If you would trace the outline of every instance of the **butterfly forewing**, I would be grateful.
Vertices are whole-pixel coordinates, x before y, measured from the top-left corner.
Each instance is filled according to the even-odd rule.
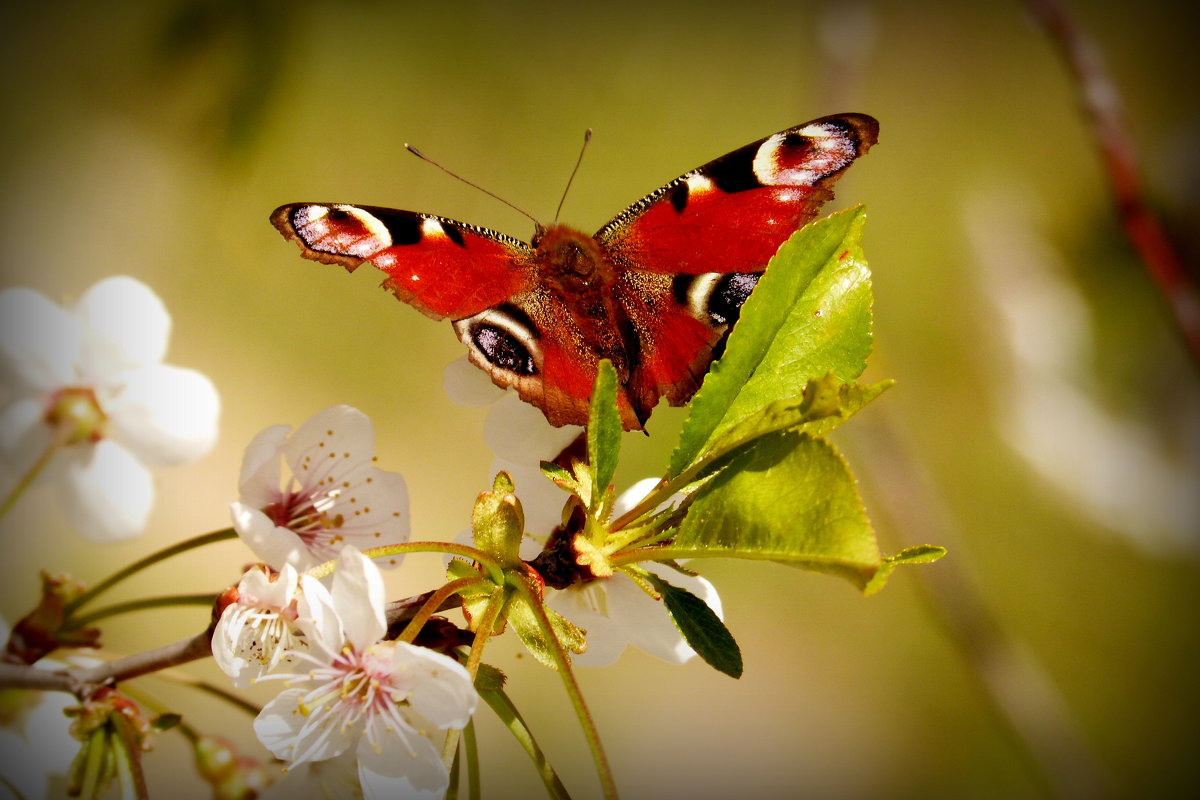
[[[351,271],[366,260],[386,273],[385,288],[431,317],[458,319],[480,313],[528,287],[531,277],[528,263],[534,253],[527,244],[493,231],[432,215],[380,207],[339,204],[301,203],[279,207],[272,215],[272,222],[286,238],[296,241],[305,257],[324,263],[341,264]]]
[[[760,271],[778,248],[797,229],[815,217],[821,205],[832,196],[832,184],[849,165],[877,141],[878,125],[874,119],[861,114],[847,114],[819,119],[766,137],[688,172],[629,207],[599,230],[595,237],[610,253],[620,268],[691,274]]]

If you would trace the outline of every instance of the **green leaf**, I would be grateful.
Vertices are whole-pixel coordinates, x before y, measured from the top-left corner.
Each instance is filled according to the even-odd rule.
[[[830,374],[820,379],[810,380],[803,396],[773,402],[754,415],[742,420],[723,432],[715,436],[701,459],[713,461],[761,436],[782,431],[804,432],[814,436],[823,436],[836,428],[893,385],[891,380],[868,386],[852,383],[843,383]]]
[[[710,482],[697,492],[669,550],[672,557],[733,557],[774,560],[811,570],[841,575],[864,589],[882,562],[871,524],[862,505],[853,476],[840,455],[827,441],[806,434],[785,431],[762,436],[730,454]]]
[[[936,562],[948,553],[946,548],[941,546],[924,544],[909,547],[892,556],[887,556],[886,560],[894,564],[926,564]]]
[[[947,552],[946,548],[940,546],[928,544],[911,546],[892,556],[885,556],[879,569],[862,591],[866,595],[871,595],[881,590],[889,580],[891,575],[899,565],[913,565],[933,563],[943,557]]]
[[[595,472],[595,485],[597,497],[601,497],[612,482],[616,470],[623,427],[617,405],[617,375],[614,367],[607,359],[600,361],[590,403],[587,431],[587,449],[589,462]]]
[[[182,715],[172,712],[165,712],[150,720],[151,729],[157,732],[164,732],[179,725],[182,721]]]
[[[866,212],[861,206],[839,212],[806,226],[782,245],[744,306],[721,359],[713,364],[691,406],[670,465],[669,476],[679,475],[701,454],[708,442],[780,399],[792,397],[810,380],[830,373],[843,381],[852,381],[862,373],[871,348],[871,296],[869,274],[859,243]]]
[[[653,573],[646,572],[645,576],[662,597],[666,608],[676,626],[689,644],[704,661],[717,670],[734,678],[740,678],[744,669],[740,650],[733,636],[713,610],[700,598],[688,591],[673,585]]]
[[[504,564],[515,564],[519,559],[519,549],[524,529],[523,511],[519,501],[513,493],[514,485],[506,472],[499,472],[495,478],[493,491],[480,493],[473,509],[472,518],[472,527],[475,545]]]
[[[576,492],[578,488],[578,483],[572,473],[563,467],[553,462],[547,461],[540,461],[540,468],[542,473],[558,486],[568,492]]]

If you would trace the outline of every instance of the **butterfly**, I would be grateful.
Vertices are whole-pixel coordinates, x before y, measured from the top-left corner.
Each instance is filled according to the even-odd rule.
[[[850,113],[825,117],[772,134],[692,170],[638,200],[591,235],[564,224],[537,225],[529,243],[483,228],[431,214],[362,205],[299,202],[280,206],[270,219],[285,238],[297,242],[304,257],[353,270],[367,260],[387,275],[382,287],[433,319],[449,319],[473,363],[487,372],[497,386],[514,388],[522,399],[540,408],[551,425],[586,424],[591,392],[601,358],[610,360],[618,375],[618,404],[625,430],[641,429],[660,398],[681,406],[694,395],[770,257],[792,233],[816,215],[843,171],[877,141],[879,123],[867,115]]]

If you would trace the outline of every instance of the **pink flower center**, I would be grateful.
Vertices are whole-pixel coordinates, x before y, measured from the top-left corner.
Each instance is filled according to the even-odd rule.
[[[385,737],[394,736],[397,730],[412,730],[412,724],[407,718],[404,710],[409,704],[410,691],[398,685],[392,659],[393,642],[381,642],[359,652],[347,646],[329,665],[318,667],[308,676],[319,683],[301,701],[299,711],[310,719],[308,724],[336,727],[345,730],[362,725],[363,734],[373,746],[378,746]]]
[[[344,538],[340,532],[345,520],[341,513],[335,513],[336,495],[327,492],[306,490],[298,492],[289,492],[279,501],[261,509],[276,526],[287,528],[300,537],[306,548],[316,556],[331,559],[335,557]]]

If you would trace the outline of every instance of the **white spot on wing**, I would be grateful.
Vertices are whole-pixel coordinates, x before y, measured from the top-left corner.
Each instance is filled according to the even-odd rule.
[[[721,273],[712,272],[698,275],[694,278],[687,290],[687,297],[688,309],[695,318],[708,322],[710,318],[708,311],[712,294],[722,276]]]
[[[422,219],[421,228],[423,236],[431,238],[438,238],[436,237],[446,238],[445,229],[439,220],[435,218],[426,216]]]
[[[689,197],[693,198],[702,194],[713,190],[714,186],[712,181],[705,176],[697,172],[689,173],[685,178],[685,182],[688,186]]]

